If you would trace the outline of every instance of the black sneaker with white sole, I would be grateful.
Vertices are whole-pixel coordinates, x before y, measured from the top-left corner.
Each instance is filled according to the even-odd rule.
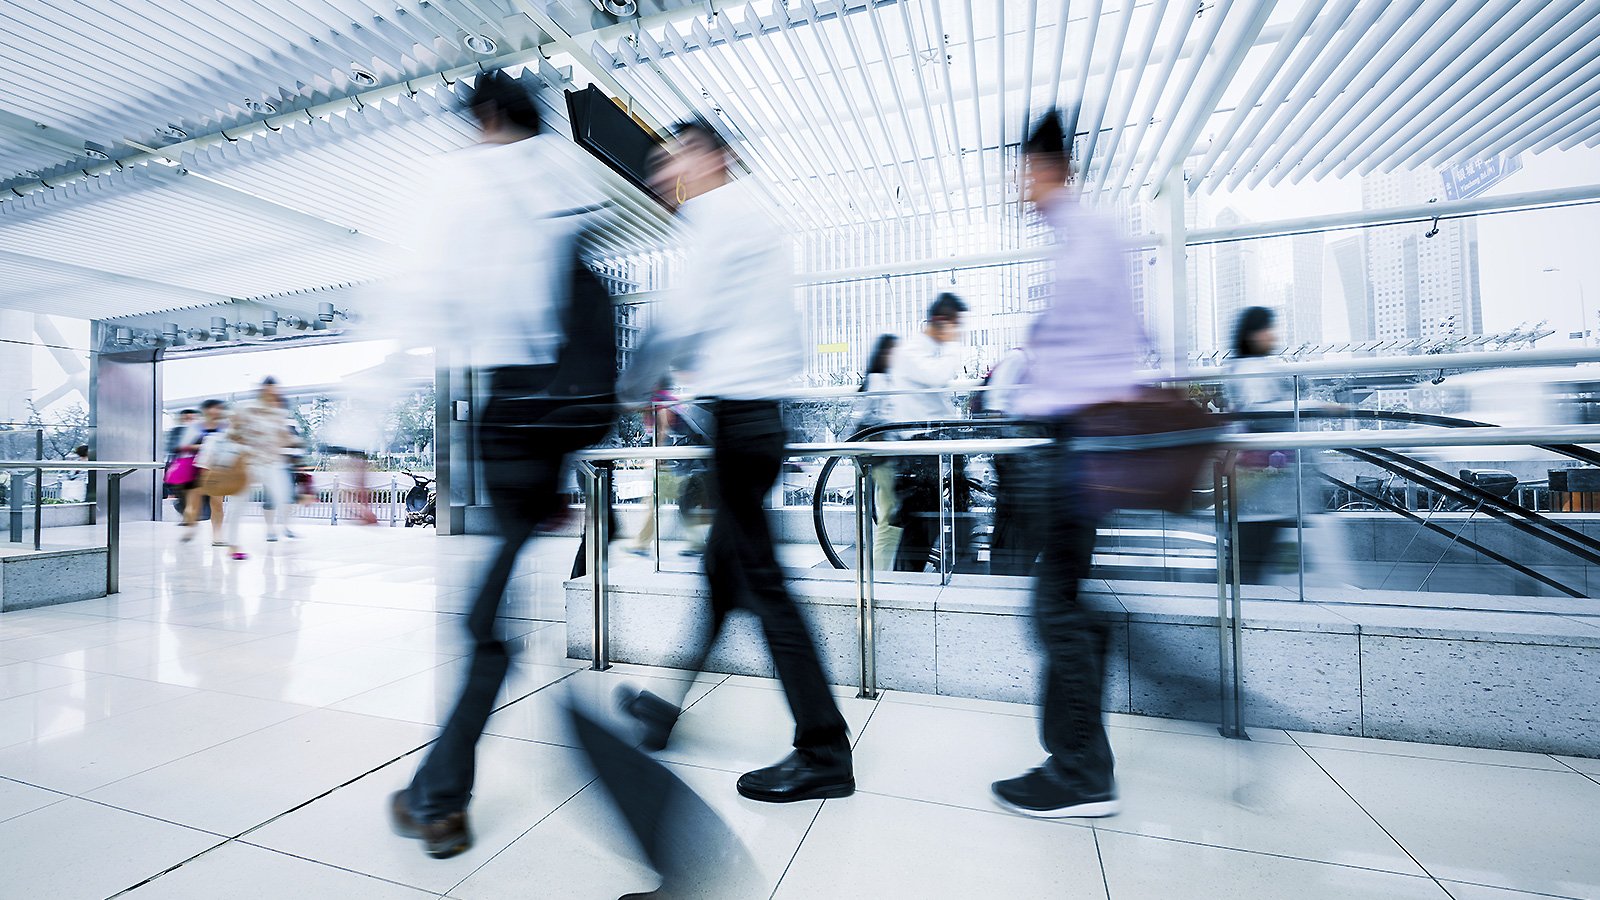
[[[991,789],[996,802],[1005,810],[1022,815],[1040,818],[1092,818],[1113,816],[1120,812],[1120,803],[1114,788],[1100,793],[1087,794],[1075,788],[1042,765],[1016,778],[994,782]]]

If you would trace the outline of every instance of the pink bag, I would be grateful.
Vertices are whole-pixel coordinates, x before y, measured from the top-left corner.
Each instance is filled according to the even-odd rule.
[[[180,457],[173,460],[167,466],[164,483],[173,486],[186,486],[195,480],[197,473],[194,456],[189,457]]]

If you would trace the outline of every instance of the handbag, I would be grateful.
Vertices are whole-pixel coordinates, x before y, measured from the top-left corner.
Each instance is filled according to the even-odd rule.
[[[164,478],[164,484],[172,486],[186,486],[195,480],[196,474],[195,457],[189,456],[174,458],[167,466]]]
[[[1088,509],[1099,516],[1120,509],[1154,509],[1177,513],[1189,509],[1195,486],[1207,462],[1211,460],[1228,425],[1204,410],[1181,389],[1144,387],[1134,400],[1097,404],[1084,409],[1074,418],[1072,446],[1078,461],[1077,486]]]

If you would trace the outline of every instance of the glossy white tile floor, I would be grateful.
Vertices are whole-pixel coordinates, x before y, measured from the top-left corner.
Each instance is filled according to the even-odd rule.
[[[438,863],[386,830],[383,797],[404,783],[452,699],[462,669],[460,619],[484,542],[417,531],[305,525],[303,541],[257,545],[252,560],[234,564],[206,546],[178,546],[171,526],[128,525],[122,595],[0,617],[0,896],[23,898],[458,898],[608,898],[655,886],[577,752],[559,710],[564,696],[603,707],[621,682],[687,694],[692,705],[665,760],[731,823],[755,865],[708,896],[732,898],[1223,898],[1512,900],[1541,897],[1600,898],[1600,761],[1257,730],[1251,742],[1224,741],[1208,725],[1124,716],[1111,717],[1126,811],[1094,824],[1030,821],[995,811],[986,785],[1040,761],[1029,707],[892,693],[873,703],[841,691],[841,705],[856,734],[859,794],[847,800],[777,806],[748,803],[732,790],[738,772],[781,756],[792,724],[773,682],[623,666],[597,674],[566,658],[560,589],[576,542],[549,540],[523,561],[504,624],[522,653],[480,749],[480,787],[472,811],[478,845],[463,857]],[[59,531],[57,540],[92,539],[92,532]]]

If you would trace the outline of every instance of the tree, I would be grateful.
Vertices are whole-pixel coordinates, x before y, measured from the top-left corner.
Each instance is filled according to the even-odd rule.
[[[30,400],[26,402],[29,410],[28,426],[44,430],[44,458],[55,459],[67,459],[76,447],[89,444],[92,432],[87,408],[81,403],[70,404],[62,410],[48,417]]]
[[[390,410],[387,426],[390,450],[398,453],[419,455],[425,453],[434,441],[436,421],[436,387],[430,384],[426,389],[416,391],[397,401]]]

